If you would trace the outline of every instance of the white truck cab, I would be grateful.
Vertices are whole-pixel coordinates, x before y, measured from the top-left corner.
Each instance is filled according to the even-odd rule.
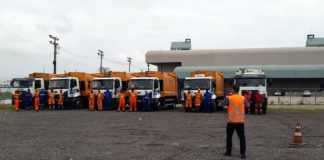
[[[91,89],[96,93],[97,93],[99,89],[101,93],[104,93],[108,89],[111,94],[111,97],[114,104],[117,104],[117,101],[119,94],[123,88],[127,88],[126,86],[122,86],[122,82],[121,78],[117,77],[107,77],[105,78],[94,78],[91,83]]]
[[[34,93],[36,89],[45,89],[45,85],[44,80],[43,78],[13,78],[11,82],[11,86],[13,90],[12,89],[13,94],[17,89],[20,92],[27,92],[28,90],[29,89],[32,94]]]
[[[213,77],[208,77],[210,76],[205,77],[204,75],[195,75],[195,77],[186,77],[184,81],[184,87],[182,95],[181,100],[184,101],[184,92],[186,95],[189,90],[190,90],[193,96],[195,96],[195,91],[196,93],[199,88],[203,96],[207,89],[212,95],[212,99],[215,100],[216,98],[215,91],[214,93],[215,87],[214,89],[215,83],[215,81]]]
[[[235,73],[234,84],[240,86],[240,91],[238,92],[242,94],[242,91],[260,91],[260,94],[266,95],[264,96],[267,97],[267,81],[266,76],[263,70],[255,69],[240,69]]]
[[[59,95],[61,90],[65,95],[64,101],[67,101],[71,103],[79,104],[81,101],[81,96],[79,79],[76,77],[65,77],[61,78],[51,78],[51,80],[49,82],[49,92],[53,89],[55,95],[55,99],[57,99]]]
[[[159,99],[161,98],[160,89],[160,83],[158,78],[156,77],[134,77],[132,78],[131,78],[129,83],[130,87],[128,88],[134,88],[134,91],[138,93],[136,94],[140,97],[143,97],[145,94],[145,92],[152,93],[152,99]],[[140,101],[141,101],[141,99],[137,99]],[[128,91],[131,92],[131,90]]]

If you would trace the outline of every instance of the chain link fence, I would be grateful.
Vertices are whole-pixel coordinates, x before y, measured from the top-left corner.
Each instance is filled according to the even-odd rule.
[[[275,105],[323,105],[324,103],[324,93],[323,89],[319,88],[269,88],[268,91],[268,104]]]
[[[11,104],[12,93],[13,89],[9,87],[0,87],[0,105],[3,104]]]

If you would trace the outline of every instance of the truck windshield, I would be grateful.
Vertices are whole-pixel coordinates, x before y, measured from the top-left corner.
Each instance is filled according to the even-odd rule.
[[[93,80],[92,83],[91,88],[94,89],[113,89],[114,84],[114,80],[112,79],[108,79],[110,80]]]
[[[141,90],[148,90],[153,89],[153,80],[151,79],[134,79],[130,81],[130,87],[134,87],[134,89]]]
[[[31,88],[33,84],[33,81],[31,80],[14,80],[11,82],[11,86],[14,88]]]
[[[53,80],[50,80],[49,85],[49,89],[68,89],[69,87],[69,80],[67,79],[57,79]]]
[[[252,87],[265,86],[265,79],[263,78],[238,78],[235,80],[235,84],[239,86],[247,86]]]
[[[199,89],[204,90],[210,90],[210,86],[211,82],[210,79],[185,79],[184,85],[184,89],[187,90],[195,90],[199,88]]]

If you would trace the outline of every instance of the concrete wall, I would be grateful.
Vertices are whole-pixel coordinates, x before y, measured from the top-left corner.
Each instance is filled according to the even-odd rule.
[[[268,104],[271,105],[323,105],[324,103],[324,97],[314,97],[316,96],[310,97],[306,97],[288,96],[269,96],[268,99]]]

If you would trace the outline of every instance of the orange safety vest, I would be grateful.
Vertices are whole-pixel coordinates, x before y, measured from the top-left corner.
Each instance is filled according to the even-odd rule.
[[[54,99],[54,93],[53,92],[49,92],[48,97],[49,95],[49,99],[53,101]]]
[[[130,99],[132,100],[136,100],[137,98],[137,93],[135,92],[131,92],[130,95]]]
[[[238,94],[234,94],[228,97],[229,101],[228,112],[228,122],[231,123],[244,123],[245,121],[245,109],[244,111],[245,106],[244,101],[245,103],[245,97]]]
[[[95,99],[95,95],[92,91],[92,93],[90,92],[89,96],[89,100],[94,100]]]
[[[102,94],[101,92],[97,94],[97,100],[100,101],[98,100],[103,100],[103,92]]]
[[[125,94],[124,93],[120,93],[119,96],[119,101],[124,101],[125,99]]]

